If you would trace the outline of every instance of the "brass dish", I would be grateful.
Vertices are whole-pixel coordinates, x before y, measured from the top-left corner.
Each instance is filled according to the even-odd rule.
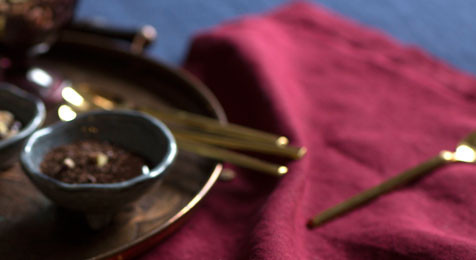
[[[181,225],[190,211],[202,200],[218,178],[223,166],[215,160],[208,159],[180,150],[177,160],[170,173],[158,189],[153,189],[132,207],[121,212],[115,219],[111,226],[99,232],[92,232],[87,229],[84,220],[69,212],[56,207],[39,193],[26,178],[17,165],[10,169],[0,173],[0,242],[0,255],[5,259],[101,259],[106,258],[125,259],[133,257],[154,245]],[[77,85],[86,84],[98,89],[107,89],[125,94],[132,101],[159,109],[165,105],[226,121],[225,115],[219,103],[205,86],[183,73],[152,60],[126,52],[121,49],[98,45],[62,41],[47,54],[39,58],[35,65],[58,72]],[[47,123],[57,121],[56,113],[49,113]],[[57,111],[56,106],[49,111]]]

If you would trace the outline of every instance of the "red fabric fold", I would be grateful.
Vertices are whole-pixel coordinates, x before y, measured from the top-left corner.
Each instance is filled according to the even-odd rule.
[[[203,33],[194,38],[185,67],[205,82],[219,98],[232,122],[286,135],[296,144],[308,147],[309,152],[302,160],[289,163],[289,174],[279,181],[247,170],[237,169],[238,177],[231,182],[218,183],[183,228],[148,253],[144,259],[447,259],[476,259],[476,201],[473,189],[476,185],[476,165],[451,165],[435,171],[420,181],[382,197],[370,204],[314,230],[308,230],[305,225],[311,216],[345,199],[433,156],[443,149],[452,150],[461,138],[476,129],[476,79],[452,68],[414,47],[406,47],[380,32],[364,27],[318,7],[305,3],[293,3],[263,16],[248,16]]]

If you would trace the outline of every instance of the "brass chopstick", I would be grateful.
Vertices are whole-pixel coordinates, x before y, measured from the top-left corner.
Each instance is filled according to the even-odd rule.
[[[176,125],[183,126],[183,119],[185,120],[187,125],[189,125],[189,120],[199,115],[194,115],[190,118],[191,113],[181,112],[175,115],[182,115],[178,116],[156,110],[144,108],[138,108],[139,111],[149,114],[165,122],[169,127],[173,131],[174,135],[180,135],[191,140],[215,145],[235,149],[250,151],[254,151],[281,156],[293,159],[300,159],[308,151],[303,147],[297,147],[289,145],[284,145],[284,141],[273,138],[271,142],[266,142],[262,139],[259,143],[253,138],[243,138],[243,136],[225,134],[216,128],[207,128],[208,131],[201,131],[208,126],[205,124],[200,128],[201,132],[182,129],[180,130]],[[113,109],[116,107],[103,98],[96,97],[92,100],[95,105],[100,104],[101,108],[106,109]],[[198,123],[203,121],[192,119],[196,124],[191,124],[198,127]],[[220,128],[229,130],[228,125],[223,125],[227,127]],[[215,125],[217,120],[212,120]],[[282,139],[286,139],[286,143],[288,138],[282,137]],[[277,146],[277,142],[281,142],[281,144]],[[207,120],[211,120],[205,117],[204,116]]]
[[[306,153],[306,149],[303,147],[296,147],[287,145],[285,146],[277,146],[273,144],[264,143],[257,145],[255,142],[246,140],[239,140],[235,138],[231,138],[227,136],[212,135],[195,131],[186,130],[182,129],[177,129],[171,126],[171,131],[173,132],[174,136],[193,141],[210,144],[218,146],[230,148],[240,150],[261,152],[264,153],[276,155],[293,159],[299,159]]]
[[[196,114],[173,108],[169,108],[160,110],[140,106],[138,107],[134,107],[134,109],[153,115],[164,121],[172,123],[179,123],[183,125],[200,128],[201,130],[205,130],[210,133],[233,137],[257,142],[270,143],[280,146],[284,146],[290,143],[287,137],[273,134],[243,126],[230,123],[224,123],[212,118]],[[124,104],[118,104],[107,97],[92,90],[88,87],[83,86],[73,90],[82,96],[88,96],[89,99],[97,105],[105,109],[111,109],[111,106],[116,106],[120,105],[124,106]]]
[[[218,134],[257,142],[270,143],[280,146],[286,146],[289,142],[288,138],[284,136],[280,136],[238,125],[230,123],[225,124],[214,119],[204,116],[183,111],[174,109],[168,109],[169,111],[160,110],[161,111],[143,107],[139,107],[138,110],[155,116],[165,121],[172,122],[194,127],[198,127],[205,130],[210,133]]]
[[[151,115],[167,123],[172,129],[174,125],[198,127],[205,134],[194,134],[193,136],[187,133],[188,136],[194,140],[226,147],[247,150],[264,152],[283,156],[295,159],[301,158],[306,152],[305,147],[296,147],[288,145],[288,139],[283,136],[279,136],[234,124],[224,124],[214,119],[199,115],[171,108],[161,110],[144,107],[136,107],[137,110]],[[85,96],[92,105],[105,109],[113,109],[118,107],[118,104],[108,98],[86,89],[82,95]],[[125,108],[130,108],[130,106],[122,104]]]
[[[192,141],[186,139],[179,136],[178,135],[176,139],[179,148],[202,156],[218,160],[229,162],[237,166],[250,169],[259,171],[273,176],[280,177],[287,173],[288,170],[286,166],[278,165],[267,162],[245,155],[221,148]]]

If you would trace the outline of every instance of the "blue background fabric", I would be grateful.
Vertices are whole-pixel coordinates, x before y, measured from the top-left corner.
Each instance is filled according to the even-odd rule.
[[[420,46],[435,56],[446,61],[456,67],[476,75],[476,1],[466,0],[433,0],[429,1],[419,0],[315,0],[311,1],[320,4],[338,13],[361,23],[381,30],[407,44]],[[77,18],[89,18],[100,19],[109,24],[124,27],[136,27],[146,24],[152,24],[158,31],[158,40],[149,50],[148,54],[169,64],[179,66],[186,54],[191,37],[197,33],[227,20],[235,19],[246,14],[264,12],[289,1],[281,0],[206,0],[202,1],[192,0],[146,0],[141,1],[119,0],[79,0]]]

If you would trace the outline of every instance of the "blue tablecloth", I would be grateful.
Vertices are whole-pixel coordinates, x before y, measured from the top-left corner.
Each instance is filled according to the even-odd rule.
[[[315,2],[366,25],[374,27],[384,31],[405,43],[420,46],[436,56],[463,70],[476,74],[476,17],[474,13],[476,9],[476,2],[468,0],[456,0],[452,1],[442,0],[422,1],[398,0],[313,0]],[[192,0],[170,1],[164,0],[152,1],[102,0],[81,0],[77,12],[77,18],[99,18],[110,24],[128,27],[150,24],[156,27],[159,37],[156,44],[149,49],[149,54],[170,64],[179,65],[186,53],[190,37],[199,31],[245,14],[263,12],[288,1],[280,0],[255,0],[251,1],[235,0],[210,0],[202,1]]]

